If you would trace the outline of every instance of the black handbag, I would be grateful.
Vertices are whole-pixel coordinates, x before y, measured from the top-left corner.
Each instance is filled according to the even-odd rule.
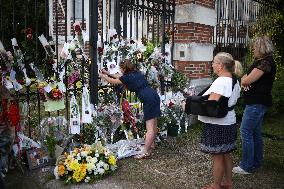
[[[214,100],[208,100],[208,99],[210,95],[201,96],[210,88],[211,85],[210,85],[200,93],[196,96],[190,96],[186,98],[185,112],[188,114],[199,115],[211,117],[221,118],[226,116],[228,112],[234,109],[234,106],[228,107],[228,102],[229,98],[227,97],[221,96],[218,101]],[[232,91],[237,81],[237,78],[233,76],[233,80]]]

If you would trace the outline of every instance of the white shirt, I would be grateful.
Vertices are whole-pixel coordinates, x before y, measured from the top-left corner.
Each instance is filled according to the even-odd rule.
[[[219,94],[226,97],[229,97],[228,103],[228,107],[230,107],[236,104],[239,97],[240,97],[240,93],[241,89],[238,80],[234,87],[234,89],[232,92],[232,78],[228,77],[218,77],[212,84],[208,90],[202,96],[207,95],[213,93]],[[228,113],[225,117],[221,118],[210,117],[204,116],[198,116],[198,120],[199,120],[204,123],[216,124],[221,125],[231,125],[236,123],[236,115],[234,110],[232,110],[228,112]]]

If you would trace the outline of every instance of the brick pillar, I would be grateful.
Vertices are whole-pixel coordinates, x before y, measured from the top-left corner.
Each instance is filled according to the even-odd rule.
[[[213,58],[213,53],[214,47],[212,43],[213,34],[213,30],[216,23],[215,0],[176,0],[176,7],[175,24],[176,28],[175,39],[174,53],[173,55],[176,68],[181,71],[185,73],[189,77],[193,79],[207,78],[210,77],[211,67],[211,62]]]

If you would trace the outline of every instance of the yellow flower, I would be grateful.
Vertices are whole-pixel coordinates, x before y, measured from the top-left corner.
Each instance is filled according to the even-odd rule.
[[[75,160],[70,163],[70,167],[71,169],[77,171],[75,170],[79,170],[81,166],[79,162],[78,164],[78,160]]]
[[[116,165],[116,161],[117,161],[114,155],[110,155],[108,161],[110,165]]]
[[[80,171],[74,171],[73,176],[72,177],[77,181],[75,182],[79,182],[83,179],[81,179]]]
[[[82,87],[82,83],[83,82],[80,81],[76,82],[76,86],[77,88],[81,88]]]
[[[141,106],[140,105],[139,103],[135,103],[134,105],[133,103],[133,108],[137,109]]]

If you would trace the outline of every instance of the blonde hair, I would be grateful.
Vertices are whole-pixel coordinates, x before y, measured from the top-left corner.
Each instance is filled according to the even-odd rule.
[[[258,54],[262,57],[254,57],[257,58],[264,58],[265,56],[272,55],[274,51],[274,46],[272,42],[269,38],[268,36],[257,36],[259,37],[255,37],[252,41],[252,45],[251,43],[252,49],[253,47],[255,51],[259,53]]]
[[[235,60],[234,59],[232,55],[228,53],[224,52],[220,52],[214,57],[217,59],[224,65],[225,69],[231,73],[236,75],[240,77],[242,75],[243,71],[243,69],[241,63],[239,61]]]

